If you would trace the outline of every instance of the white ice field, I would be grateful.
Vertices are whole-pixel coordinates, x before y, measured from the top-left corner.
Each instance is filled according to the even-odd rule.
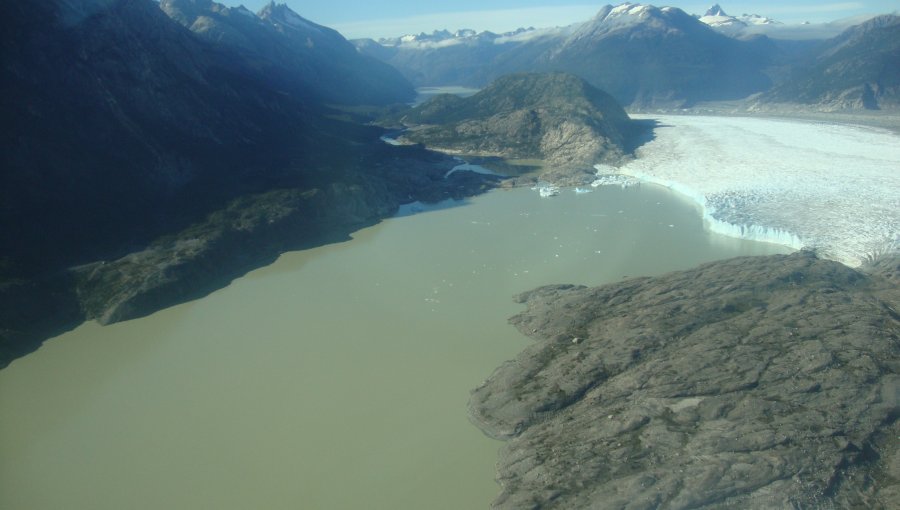
[[[856,267],[869,256],[898,248],[900,236],[900,136],[887,131],[866,127],[759,118],[695,116],[632,115],[633,118],[658,120],[654,139],[637,150],[637,159],[619,169],[620,173],[665,186],[690,197],[700,204],[710,229],[727,235],[788,245],[795,248],[814,248],[823,256]]]

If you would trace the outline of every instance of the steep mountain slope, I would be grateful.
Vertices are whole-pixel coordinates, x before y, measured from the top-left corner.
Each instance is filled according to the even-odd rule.
[[[590,178],[594,173],[592,166],[600,162],[619,162],[625,155],[638,130],[622,108],[611,96],[573,75],[557,73],[553,74],[515,74],[502,77],[475,95],[467,98],[448,95],[438,96],[407,113],[401,120],[411,128],[400,139],[455,153],[521,159],[543,159],[553,173],[544,178],[558,182],[582,184],[585,171]]]
[[[529,32],[487,40],[469,39],[451,44],[398,44],[389,51],[375,48],[371,41],[359,45],[360,49],[385,60],[395,66],[417,85],[456,85],[483,86],[494,78],[510,72],[563,71],[581,76],[597,87],[607,91],[623,104],[637,106],[680,105],[702,100],[734,99],[767,89],[770,83],[763,70],[777,49],[764,38],[742,41],[722,35],[679,9],[627,3],[614,7],[607,4],[591,21],[562,29]],[[465,69],[463,73],[454,73],[452,69]]]
[[[900,15],[883,15],[848,29],[838,37],[826,41],[809,61],[801,63],[788,79],[776,86],[762,97],[763,102],[794,102],[817,105],[821,108],[833,110],[852,108],[878,109],[883,107],[900,108]]]
[[[166,16],[152,0],[38,0],[12,4],[0,21],[0,167],[0,366],[33,348],[47,336],[86,318],[114,320],[136,316],[210,291],[283,250],[342,234],[392,213],[401,201],[441,199],[480,190],[483,181],[443,177],[455,163],[450,158],[412,147],[391,147],[378,140],[383,130],[333,119],[334,114],[313,100],[318,94],[298,87],[288,94],[263,71],[229,49],[202,39]]]
[[[70,26],[52,0],[14,4],[4,18],[2,97],[3,169],[1,188],[0,241],[8,261],[42,268],[55,260],[69,264],[122,248],[122,242],[140,242],[177,217],[176,210],[200,209],[227,199],[238,188],[255,186],[256,178],[287,162],[292,156],[282,148],[290,144],[302,155],[311,140],[315,115],[304,105],[259,84],[255,75],[232,63],[228,55],[201,41],[169,19],[150,0],[117,0]]]
[[[207,0],[162,0],[160,6],[170,17],[207,40],[232,49],[246,60],[248,66],[258,69],[278,86],[290,92],[313,91],[327,101],[350,104],[383,104],[409,101],[414,95],[413,88],[395,69],[374,58],[362,54],[336,31],[304,19],[285,5],[271,2],[255,14],[242,7],[232,8]]]

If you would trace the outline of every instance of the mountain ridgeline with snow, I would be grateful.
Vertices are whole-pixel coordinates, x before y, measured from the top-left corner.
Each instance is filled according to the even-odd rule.
[[[821,26],[789,26],[759,14],[728,15],[720,5],[714,5],[703,16],[687,14],[679,8],[626,3],[616,6],[606,5],[590,20],[564,27],[523,29],[503,34],[467,30],[439,31],[386,39],[353,41],[362,53],[372,55],[396,67],[416,86],[452,85],[482,87],[501,75],[516,72],[567,72],[578,75],[633,109],[689,106],[705,101],[736,100],[777,88],[786,91],[778,95],[778,101],[816,103],[797,94],[789,98],[790,82],[819,64],[830,47],[852,37],[859,47],[869,45],[873,51],[854,53],[858,67],[886,69],[880,74],[868,72],[856,78],[848,72],[848,80],[857,80],[852,85],[830,81],[843,89],[820,94],[824,109],[851,107],[877,108],[890,104],[894,80],[889,69],[900,68],[900,61],[892,48],[897,37],[892,33],[865,31],[860,35],[838,35],[844,29],[850,34],[860,31],[838,21]],[[834,101],[845,89],[867,86],[874,91],[875,100],[864,103]],[[830,34],[831,40],[778,40],[779,34],[807,39],[814,34]],[[775,100],[765,95],[762,102]]]
[[[719,4],[715,4],[707,10],[703,16],[698,16],[698,19],[709,26],[722,32],[734,35],[749,27],[772,25],[782,25],[782,23],[774,19],[756,14],[743,14],[739,16],[732,16],[727,14]]]
[[[480,87],[497,77],[512,72],[567,72],[581,76],[595,86],[610,93],[621,103],[639,107],[659,105],[681,105],[703,100],[734,99],[768,88],[771,83],[763,70],[771,61],[770,47],[763,42],[738,40],[719,33],[677,8],[625,3],[618,6],[605,6],[589,21],[563,28],[526,30],[504,35],[480,34],[426,41],[419,37],[385,41],[376,48],[371,41],[357,43],[359,48],[395,66],[413,83],[420,86],[453,84]]]

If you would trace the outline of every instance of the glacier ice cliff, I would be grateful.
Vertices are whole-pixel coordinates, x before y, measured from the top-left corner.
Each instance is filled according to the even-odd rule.
[[[695,201],[701,208],[705,223],[711,231],[735,237],[784,245],[795,249],[810,248],[827,258],[855,267],[876,254],[897,250],[900,234],[900,136],[887,131],[865,127],[772,119],[700,116],[647,116],[660,122],[655,132],[655,138],[637,151],[637,158],[619,169],[620,174],[667,187]]]

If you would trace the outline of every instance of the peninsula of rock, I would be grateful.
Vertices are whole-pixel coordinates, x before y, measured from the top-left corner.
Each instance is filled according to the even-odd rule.
[[[746,508],[898,508],[900,484],[900,258],[883,259],[861,272],[803,251],[788,256],[748,257],[710,263],[694,269],[651,278],[635,278],[595,288],[570,285],[547,286],[517,296],[528,308],[510,320],[519,330],[536,340],[515,359],[502,365],[470,397],[470,419],[488,435],[506,441],[499,455],[498,478],[503,490],[494,503],[495,508],[693,509]]]

